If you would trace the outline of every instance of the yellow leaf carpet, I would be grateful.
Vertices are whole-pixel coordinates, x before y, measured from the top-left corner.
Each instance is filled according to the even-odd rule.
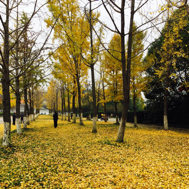
[[[18,136],[14,130],[11,134],[12,147],[3,147],[1,139],[0,154],[0,188],[105,188],[109,189],[113,188],[117,189],[132,188],[146,189],[157,188],[178,188],[185,189],[189,188],[189,132],[185,130],[164,131],[159,129],[141,128],[126,128],[124,142],[120,143],[115,142],[118,129],[113,123],[98,122],[98,133],[92,134],[92,121],[84,121],[84,126],[80,126],[79,123],[74,124],[70,122],[58,120],[58,126],[55,130],[53,126],[52,116],[41,115],[29,125],[27,130],[23,131],[22,135]]]

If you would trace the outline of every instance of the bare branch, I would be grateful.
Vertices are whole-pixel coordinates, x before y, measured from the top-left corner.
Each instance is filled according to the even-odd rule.
[[[146,0],[141,6],[137,8],[134,12],[136,12],[144,6],[149,0]]]
[[[120,10],[122,9],[118,6],[117,6],[116,2],[115,4],[113,0],[110,0],[111,3]],[[113,7],[112,4],[111,7]],[[109,4],[110,6],[110,3]]]
[[[113,30],[109,27],[107,26],[102,22],[98,19],[94,18],[92,19],[97,21],[106,28],[111,31],[111,32],[120,34],[119,30],[118,32],[114,30]]]
[[[5,31],[5,26],[1,16],[0,14],[0,20],[3,26],[3,27]]]
[[[9,8],[10,11],[14,9],[20,5],[22,1],[23,0],[19,0],[21,1],[16,4],[18,5],[13,6],[16,1],[17,0],[14,0],[10,9]],[[36,0],[36,1],[37,1],[38,0]]]
[[[8,6],[1,0],[0,1],[4,6]]]
[[[41,8],[47,4],[48,3],[46,3],[42,5],[36,10],[37,2],[37,0],[35,2],[34,10],[30,18],[26,24],[25,25],[23,29],[20,33],[14,44],[11,46],[9,50],[12,50],[17,43],[20,37],[25,30],[28,26],[30,22],[34,16],[34,15],[38,13]]]
[[[1,49],[0,50],[0,54],[3,64],[0,63],[0,64],[2,67],[3,68],[4,68],[4,64],[5,64],[3,55]],[[1,69],[1,71],[2,71],[2,70]]]
[[[143,24],[142,24],[136,28],[136,29],[131,32],[133,32],[137,30],[141,27],[151,22],[157,18],[167,10],[165,10],[163,11],[156,16],[152,19],[147,22],[146,22]],[[129,32],[125,34],[125,36],[129,34]],[[141,14],[141,13],[140,12],[140,14]]]
[[[109,11],[105,5],[104,0],[102,0],[104,8],[105,8],[114,26],[118,33],[120,33],[119,29],[118,29],[116,24],[113,18],[112,17],[112,16]]]

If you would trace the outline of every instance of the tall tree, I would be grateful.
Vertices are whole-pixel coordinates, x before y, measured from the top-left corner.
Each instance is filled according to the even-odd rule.
[[[0,17],[0,21],[2,25],[1,35],[3,39],[2,45],[3,49],[2,52],[0,49],[0,55],[2,60],[1,65],[2,78],[3,92],[3,111],[4,129],[3,146],[9,146],[10,144],[10,132],[11,128],[10,121],[10,93],[9,89],[10,85],[10,81],[14,79],[14,75],[13,73],[15,70],[15,65],[13,69],[10,69],[10,57],[14,52],[14,47],[16,46],[24,32],[33,18],[46,4],[47,3],[41,3],[37,0],[33,0],[33,5],[34,6],[29,9],[33,11],[30,11],[27,22],[18,28],[19,29],[14,28],[14,23],[16,16],[13,14],[16,12],[15,9],[22,4],[24,7],[24,0],[17,1],[13,0],[8,0],[6,1],[0,1],[0,3],[3,7],[1,16]],[[25,72],[41,53],[52,31],[52,29],[46,36],[45,40],[44,41],[38,51],[35,51],[34,55],[32,59],[29,64],[25,67]],[[16,34],[18,31],[18,35]],[[39,33],[38,36],[40,35]],[[19,76],[18,74],[17,77]]]
[[[93,124],[92,133],[97,133],[97,125],[98,115],[96,99],[96,95],[95,78],[95,71],[94,67],[96,63],[98,60],[99,48],[100,44],[99,41],[95,41],[97,42],[95,43],[93,32],[93,30],[96,24],[96,18],[97,20],[100,15],[99,13],[93,13],[92,4],[92,0],[89,0],[85,7],[85,14],[87,18],[89,24],[90,30],[90,56],[87,61],[85,58],[86,65],[90,67],[91,71],[92,90],[93,102]],[[100,30],[100,37],[102,34],[102,27]],[[89,9],[87,11],[87,5],[89,5]]]
[[[183,31],[187,29],[188,15],[187,11],[185,8],[181,8],[176,11],[170,16],[171,6],[170,2],[168,2],[168,17],[167,22],[162,32],[161,33],[161,38],[160,36],[159,41],[155,46],[151,48],[147,57],[146,61],[149,61],[153,65],[155,77],[158,80],[162,90],[162,95],[164,103],[164,113],[163,117],[164,123],[164,129],[168,131],[168,102],[169,96],[172,92],[171,91],[171,83],[176,82],[176,81],[178,77],[178,65],[177,63],[179,59],[186,59],[188,56],[188,54],[184,52],[186,48],[184,44],[182,35]]]
[[[121,58],[120,62],[122,63],[122,67],[123,87],[123,96],[124,98],[123,103],[122,120],[118,131],[117,140],[118,142],[122,142],[124,138],[125,128],[127,117],[127,113],[129,105],[130,82],[131,65],[132,53],[132,40],[134,33],[135,35],[135,30],[133,29],[133,25],[134,17],[135,13],[140,11],[144,6],[145,5],[149,3],[149,0],[143,1],[138,2],[140,3],[136,3],[136,9],[135,6],[135,0],[133,0],[126,4],[126,0],[121,0],[121,2],[117,2],[113,0],[102,0],[102,3],[104,8],[108,14],[110,19],[112,22],[114,29],[110,28],[107,24],[103,24],[100,20],[99,22],[106,28],[112,32],[114,32],[120,35],[121,39]],[[161,21],[157,21],[157,19],[162,13],[166,11],[167,10],[163,9],[153,16],[148,17],[140,12],[141,16],[145,17],[146,22],[144,22],[136,28],[145,27],[144,31],[145,30],[147,30],[151,28],[156,28],[158,31],[157,25],[158,25],[163,22]],[[127,7],[130,9],[130,20],[128,26],[129,24],[129,32],[125,32],[125,11],[126,5],[127,5],[131,5]],[[127,51],[127,55],[125,55],[125,36],[128,35]],[[121,21],[119,26],[114,18],[116,17],[119,16]],[[104,45],[103,45],[105,49],[109,50]],[[148,25],[150,22],[151,26]],[[179,3],[179,1],[175,3]]]
[[[0,50],[1,60],[2,58],[1,68],[2,76],[3,96],[3,111],[4,129],[3,146],[9,146],[11,141],[10,134],[11,129],[10,120],[10,94],[9,90],[10,84],[10,75],[9,77],[10,71],[10,66],[9,68],[10,62],[9,63],[10,58],[10,54],[15,46],[18,42],[21,35],[25,30],[25,29],[28,25],[35,14],[39,11],[41,7],[37,8],[37,0],[34,3],[33,11],[26,24],[20,28],[19,29],[19,34],[12,44],[10,44],[10,40],[14,39],[13,35],[18,31],[14,28],[10,28],[12,27],[10,23],[11,19],[15,16],[10,16],[19,5],[22,1],[16,2],[18,1],[14,1],[8,0],[6,1],[1,1],[0,3],[2,7],[4,7],[3,17],[1,16],[0,15],[0,20],[3,27],[2,26],[1,34],[3,37],[3,41],[2,48],[3,46],[3,51]]]

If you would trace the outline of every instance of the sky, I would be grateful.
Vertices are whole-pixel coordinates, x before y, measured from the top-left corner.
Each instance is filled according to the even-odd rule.
[[[49,12],[48,14],[47,8],[43,8],[41,12],[35,16],[34,20],[32,20],[32,22],[31,27],[35,30],[42,31],[42,32],[39,38],[39,42],[38,45],[44,41],[44,39],[47,33],[48,29],[46,29],[46,25],[43,20],[48,17]],[[140,10],[141,14],[145,14],[144,15],[149,18],[152,17],[156,15],[156,11],[159,9],[159,5],[165,2],[165,0],[148,0],[148,3]],[[114,27],[106,11],[101,4],[101,0],[97,1],[93,1],[92,6],[93,9],[99,6],[100,7],[94,11],[99,11],[101,15],[100,18],[101,21],[111,28],[114,29]],[[19,8],[19,12],[26,11],[31,14],[33,10],[34,5],[32,0],[23,0],[24,4],[23,3],[24,10],[21,5]],[[129,20],[131,1],[127,0],[126,2],[125,11],[125,30],[127,34],[129,27]],[[152,30],[150,29],[146,38],[145,44],[146,48],[152,41],[159,36],[159,34],[156,30]],[[135,19],[134,19],[137,25],[138,25],[142,24],[146,22],[146,18],[142,16],[138,13],[135,14]],[[117,26],[120,28],[120,15],[115,13],[109,6],[108,8],[111,12]],[[106,29],[104,32],[105,32],[105,37],[104,41],[108,44],[110,40],[113,35],[114,34]],[[88,0],[78,0],[82,9],[86,6],[89,8]],[[135,6],[136,8],[145,2],[147,0],[135,0]],[[41,7],[39,6],[47,0],[38,0],[38,7]],[[115,0],[116,5],[120,5],[120,4],[122,0]],[[12,26],[14,25],[15,21],[15,17],[16,16],[12,17]],[[97,71],[96,74],[96,78],[98,78],[99,77]],[[3,7],[1,7],[0,10],[4,11],[3,10]],[[14,12],[13,15],[16,15],[16,12]],[[51,41],[49,41],[49,46],[51,43]],[[127,37],[126,35],[126,39],[127,41]]]
[[[148,3],[145,4],[142,9],[135,14],[134,19],[135,22],[138,26],[145,23],[147,19],[143,16],[142,15],[142,14],[149,18],[149,19],[155,17],[156,14],[157,16],[157,12],[160,8],[160,4],[161,5],[166,2],[165,1],[157,0],[148,0]],[[100,20],[113,30],[114,28],[114,27],[110,18],[103,6],[101,4],[101,0],[97,1],[93,1],[92,6],[93,9],[99,6],[101,6],[96,10],[100,12],[101,16],[100,15]],[[130,15],[130,13],[131,1],[129,0],[126,1],[125,10],[125,32],[127,33],[129,29]],[[149,34],[147,37],[149,42],[153,41],[153,40],[159,36],[159,32],[157,30],[153,30],[153,33],[150,29],[148,32]],[[111,12],[113,17],[114,17],[116,25],[120,28],[120,14],[116,14],[115,11],[114,11],[108,7],[108,8]],[[146,1],[147,0],[135,0],[135,9]],[[106,31],[106,41],[110,41],[111,37],[112,37],[113,33],[107,30]],[[81,8],[85,8],[83,7],[86,6],[86,0],[79,0],[80,4],[81,4]],[[122,0],[115,0],[116,5],[120,5],[120,4]],[[150,26],[149,25],[149,24],[142,27],[143,29]],[[158,27],[162,29],[162,25]],[[89,4],[87,7],[89,8]]]
[[[156,0],[147,0],[149,1],[134,15],[134,20],[137,25],[138,26],[143,25],[145,25],[140,28],[142,30],[152,26],[152,24],[145,24],[147,21],[147,19],[151,19],[157,15],[158,13],[159,15],[158,10],[160,10],[160,6],[166,1]],[[100,12],[100,20],[104,23],[110,28],[114,30],[115,28],[109,16],[103,6],[101,0],[97,0],[99,1],[93,1],[92,4],[92,9],[96,9],[93,11],[97,11]],[[145,46],[146,50],[144,53],[144,57],[146,55],[148,46],[157,38],[158,38],[160,34],[158,30],[153,28],[154,29],[148,29],[148,32],[144,41]],[[125,10],[125,33],[128,33],[129,29],[130,19],[130,12],[131,2],[132,1],[128,0],[126,1]],[[121,24],[120,14],[115,13],[115,11],[113,11],[113,9],[108,6],[107,6],[111,14],[114,19],[117,26],[120,30],[120,22]],[[104,30],[105,36],[105,40],[104,38],[105,43],[109,43],[114,33],[107,29]],[[81,8],[82,9],[84,9],[85,5],[89,10],[89,1],[83,0],[79,0]],[[135,10],[145,2],[148,1],[146,0],[135,0]],[[115,0],[116,5],[120,6],[122,0]],[[163,21],[160,18],[155,20],[153,23],[157,23]],[[160,24],[160,26],[159,24],[157,28],[161,30],[164,24]],[[95,77],[99,79],[99,75],[96,71]],[[127,40],[128,36],[126,36],[125,39],[127,43]],[[98,9],[95,8],[98,7]]]

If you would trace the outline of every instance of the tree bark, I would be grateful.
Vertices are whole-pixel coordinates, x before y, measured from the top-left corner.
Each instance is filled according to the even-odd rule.
[[[62,116],[63,120],[66,120],[66,111],[65,98],[65,89],[63,85],[62,92],[62,105],[63,103],[62,111],[63,115]]]
[[[118,116],[117,107],[117,102],[114,102],[115,108],[116,121],[116,124],[119,124]]]
[[[89,25],[90,23],[90,38],[91,54],[91,74],[92,86],[93,102],[93,126],[92,133],[97,133],[97,125],[96,127],[97,121],[97,114],[96,101],[95,86],[95,82],[94,69],[93,54],[93,41],[92,26],[92,4],[91,0],[90,1],[90,8],[89,12],[90,16],[89,23],[90,21]]]
[[[81,99],[81,94],[80,85],[79,76],[80,75],[76,74],[77,84],[78,88],[77,86],[78,90],[78,95],[79,109],[80,123],[80,125],[83,125],[82,112]]]
[[[169,80],[170,71],[171,67],[171,63],[170,62],[167,66],[167,72],[165,84],[164,95],[164,130],[168,130],[169,129],[168,122],[168,94]]]
[[[127,62],[127,72],[125,64],[126,63],[125,54],[125,36],[124,32],[125,24],[125,15],[124,11],[125,5],[125,0],[122,0],[121,11],[121,47],[122,53],[121,51],[122,63],[122,68],[123,86],[123,96],[124,94],[123,106],[122,117],[118,132],[117,138],[117,142],[123,142],[124,138],[125,128],[127,119],[127,115],[129,104],[130,83],[130,70],[131,62],[132,44],[132,32],[133,28],[134,12],[134,8],[135,0],[132,0],[131,3],[131,11],[130,24],[128,40]]]
[[[76,113],[75,105],[75,101],[76,95],[74,90],[73,99],[72,107],[73,111],[73,123],[76,123],[76,114],[75,111]]]
[[[133,104],[134,118],[134,127],[137,127],[137,118],[136,105],[136,100],[135,87],[135,81],[133,84],[134,91],[133,89]],[[135,79],[136,78],[133,78],[133,82]]]
[[[24,129],[27,129],[28,120],[28,116],[30,115],[28,115],[29,111],[28,106],[27,91],[27,88],[25,84],[24,85],[24,99],[25,103],[24,110]],[[24,84],[26,82],[26,78],[24,75],[25,80],[24,78]]]
[[[103,92],[104,104],[104,121],[107,122],[106,111],[106,106],[105,99],[106,101],[105,97],[105,93],[104,80],[102,83],[103,88]]]
[[[19,64],[18,55],[19,45],[17,41],[16,48],[16,76],[15,81],[16,85],[15,87],[16,93],[15,91],[16,101],[16,120],[17,134],[21,134],[22,132],[21,127],[20,112],[20,97],[19,86],[20,88],[19,83],[18,68]],[[17,19],[16,17],[17,25],[16,38],[18,38],[18,5],[17,8]]]
[[[61,94],[61,109],[62,111],[61,120],[63,120],[64,109],[63,108],[64,103],[63,102],[64,98],[63,93],[63,87],[62,85]]]
[[[70,122],[71,121],[70,118],[70,102],[69,89],[68,92],[68,121]]]
[[[4,58],[3,64],[4,66],[2,78],[3,97],[3,113],[4,129],[3,144],[1,145],[6,146],[10,146],[11,142],[11,138],[10,134],[11,130],[11,126],[10,121],[11,123],[10,116],[10,95],[9,88],[10,84],[9,75],[9,0],[7,0],[6,13],[6,20],[4,23],[4,55],[3,60]]]

